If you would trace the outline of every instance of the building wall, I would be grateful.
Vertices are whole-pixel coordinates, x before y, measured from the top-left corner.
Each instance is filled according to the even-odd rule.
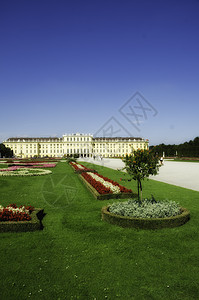
[[[90,134],[83,134],[77,133],[75,134],[69,134],[65,135],[61,138],[54,137],[44,138],[10,138],[3,142],[5,146],[12,149],[16,157],[24,158],[35,157],[63,157],[64,155],[68,156],[76,154],[86,157],[100,156],[101,157],[123,157],[127,154],[131,154],[133,150],[142,149],[148,149],[148,140],[140,138],[127,137],[107,138],[95,138]]]

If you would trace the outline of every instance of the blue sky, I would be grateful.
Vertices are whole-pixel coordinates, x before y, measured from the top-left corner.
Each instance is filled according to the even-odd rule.
[[[151,0],[105,0],[96,1],[30,0],[3,0],[0,6],[0,141],[17,136],[30,137],[49,136],[62,136],[62,134],[79,132],[96,134],[101,136],[105,134],[149,138],[150,144],[169,143],[180,143],[198,136],[199,121],[198,117],[199,101],[199,0],[177,0],[173,1]]]

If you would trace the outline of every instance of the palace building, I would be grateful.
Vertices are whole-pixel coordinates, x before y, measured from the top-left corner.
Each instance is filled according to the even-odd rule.
[[[15,157],[21,158],[40,157],[53,157],[74,156],[74,155],[82,157],[98,157],[96,156],[105,157],[123,157],[127,154],[129,154],[133,151],[139,149],[148,149],[149,140],[137,137],[94,137],[90,134],[74,133],[76,134],[64,134],[61,138],[55,137],[37,137],[33,138],[27,137],[17,137],[9,138],[3,142],[4,145],[12,149]]]

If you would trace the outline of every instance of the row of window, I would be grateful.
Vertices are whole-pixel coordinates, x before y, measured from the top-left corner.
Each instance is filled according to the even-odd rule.
[[[119,148],[122,147],[124,148],[125,146],[126,145],[126,149],[128,147],[132,147],[132,145],[131,144],[101,144],[96,144],[94,148],[100,148],[117,147]],[[38,146],[41,148],[42,146],[42,148],[46,147],[47,148],[50,146],[52,149],[52,145],[54,146],[54,149],[57,145],[57,148],[62,148],[62,145],[64,148],[64,144],[51,144],[50,145],[46,144],[42,144]],[[88,144],[65,144],[69,147],[84,147],[88,146]],[[146,146],[142,144],[136,144],[137,148],[142,148]],[[6,146],[11,148],[11,150],[14,146],[16,150],[17,146],[17,145],[10,145],[7,144]],[[28,146],[31,148],[32,148],[32,144],[29,145],[26,145],[26,148],[28,148]],[[22,148],[25,145],[18,145],[19,146]],[[34,148],[38,147],[36,146],[38,145],[34,145]]]
[[[81,138],[77,137],[68,137],[64,140],[69,141],[91,141],[91,138],[87,137],[79,137]]]
[[[121,152],[123,153],[128,151],[124,149],[123,149],[120,151],[115,150],[117,149],[101,149],[97,150],[94,150],[94,153],[116,153]],[[68,154],[73,153],[88,153],[90,152],[89,149],[67,149],[66,153]],[[52,150],[39,150],[39,154],[42,153],[64,153],[64,150],[60,149],[61,150],[57,149],[59,150],[54,150],[50,149]],[[37,152],[37,150],[26,150],[26,154],[30,153],[30,154],[34,153],[35,155]],[[15,152],[16,155],[17,153],[17,151],[13,151]]]

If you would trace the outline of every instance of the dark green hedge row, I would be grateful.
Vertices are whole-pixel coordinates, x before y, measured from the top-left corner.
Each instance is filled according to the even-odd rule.
[[[43,229],[43,227],[42,220],[45,214],[44,215],[43,210],[37,208],[37,209],[34,210],[31,215],[31,220],[29,221],[23,221],[13,222],[15,221],[0,222],[0,232],[23,232],[39,230]]]
[[[78,174],[84,173],[87,172],[98,173],[96,170],[92,169],[84,169],[86,170],[82,169],[80,170],[75,170],[74,172]]]
[[[146,229],[153,229],[170,228],[177,227],[182,225],[186,223],[190,218],[190,212],[185,208],[181,208],[182,212],[180,215],[172,217],[164,218],[152,218],[148,219],[144,218],[145,219],[139,218],[133,218],[116,215],[109,212],[109,206],[107,206],[102,208],[102,219],[107,222],[111,224],[129,228]]]

